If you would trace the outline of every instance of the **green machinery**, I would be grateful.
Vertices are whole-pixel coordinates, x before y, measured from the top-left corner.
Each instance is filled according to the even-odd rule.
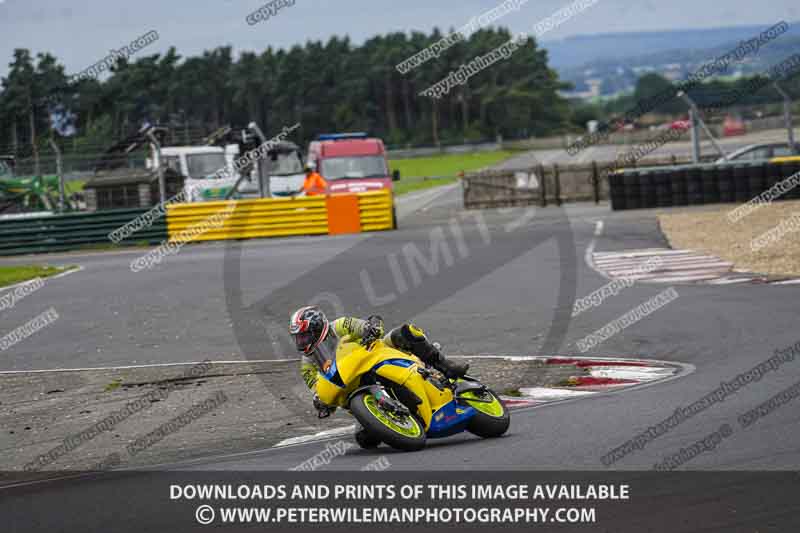
[[[53,175],[18,177],[15,174],[15,156],[0,156],[0,213],[11,213],[37,211],[52,211],[58,206],[59,190],[59,176]]]

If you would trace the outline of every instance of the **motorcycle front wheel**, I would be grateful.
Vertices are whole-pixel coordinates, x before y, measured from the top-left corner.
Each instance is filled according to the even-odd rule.
[[[468,431],[478,436],[485,438],[492,438],[501,436],[508,430],[510,423],[510,415],[506,406],[497,396],[493,391],[487,389],[483,392],[473,391],[468,391],[461,394],[461,398],[467,404],[475,409],[475,414],[469,422],[467,426]]]
[[[425,428],[418,418],[412,415],[400,415],[383,409],[371,392],[364,392],[352,398],[349,407],[351,412],[366,431],[390,446],[403,451],[416,451],[422,449],[426,442]]]

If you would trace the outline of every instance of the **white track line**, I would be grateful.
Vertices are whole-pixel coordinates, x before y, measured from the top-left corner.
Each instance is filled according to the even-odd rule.
[[[664,276],[640,281],[648,283],[670,283],[685,282],[708,281],[719,278],[719,274],[708,273],[706,274],[687,275],[679,276]]]
[[[355,429],[355,424],[343,427],[335,428],[310,435],[306,435],[285,439],[272,446],[276,448],[316,441],[339,436],[344,436],[352,433]]]
[[[680,265],[687,264],[705,262],[723,262],[729,264],[733,264],[714,256],[702,255],[697,256],[685,256],[662,259],[660,263],[666,266]],[[632,265],[637,266],[647,264],[647,261],[631,259],[629,260],[595,260],[596,264],[609,268],[621,266],[628,266]]]
[[[696,252],[692,250],[679,250],[665,249],[647,249],[631,251],[613,252],[597,252],[596,255],[600,258],[626,258],[647,257],[657,255],[662,256],[691,254]]]
[[[722,278],[710,281],[709,280],[709,284],[716,285],[727,285],[741,283],[750,282],[755,278],[749,277],[743,277],[741,278]]]
[[[531,387],[521,388],[518,390],[522,395],[520,399],[540,401],[548,401],[592,395],[595,392],[561,388]]]
[[[604,227],[604,220],[599,220],[595,222],[594,236],[587,247],[584,257],[585,262],[590,269],[607,279],[611,278],[595,265],[594,258],[597,255],[594,251],[598,237],[603,233]]]
[[[731,264],[723,262],[697,262],[699,263],[686,264],[663,268],[644,273],[638,268],[629,266],[624,269],[609,269],[605,271],[612,276],[617,277],[631,277],[637,279],[645,279],[649,277],[674,273],[683,274],[689,272],[707,272],[711,271],[718,272],[727,272],[731,270]]]
[[[172,367],[195,366],[202,363],[215,365],[230,364],[242,364],[271,363],[300,361],[300,358],[290,358],[288,359],[254,360],[232,360],[210,361],[203,361],[176,363],[149,364],[120,366],[102,367],[64,368],[51,369],[29,370],[0,371],[0,375],[34,373],[57,372],[67,372],[119,370],[150,368],[163,368]]]

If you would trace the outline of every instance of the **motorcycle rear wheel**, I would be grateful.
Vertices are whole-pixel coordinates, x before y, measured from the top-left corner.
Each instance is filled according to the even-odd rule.
[[[493,438],[501,436],[508,430],[510,423],[510,415],[506,406],[497,396],[493,391],[487,389],[482,393],[475,391],[468,391],[461,394],[462,399],[470,406],[474,408],[476,412],[469,422],[467,426],[468,431],[478,436],[485,438]],[[469,398],[473,398],[485,401],[470,401]],[[485,402],[490,400],[490,404]]]
[[[351,412],[366,431],[390,446],[403,451],[416,451],[424,448],[426,441],[425,428],[418,418],[412,415],[396,415],[382,409],[374,395],[368,392],[364,392],[352,398],[349,407]]]

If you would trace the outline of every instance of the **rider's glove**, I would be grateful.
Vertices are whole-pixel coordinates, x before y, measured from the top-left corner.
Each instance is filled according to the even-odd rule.
[[[313,407],[317,410],[319,418],[327,418],[336,411],[336,407],[329,406],[323,402],[319,398],[315,393],[313,400]]]
[[[431,359],[433,362],[437,362],[441,360],[442,356],[441,351],[442,345],[438,342],[432,342],[431,345]]]
[[[371,315],[367,320],[362,337],[362,345],[368,346],[373,342],[383,337],[384,335],[384,326],[382,318],[377,315]]]

